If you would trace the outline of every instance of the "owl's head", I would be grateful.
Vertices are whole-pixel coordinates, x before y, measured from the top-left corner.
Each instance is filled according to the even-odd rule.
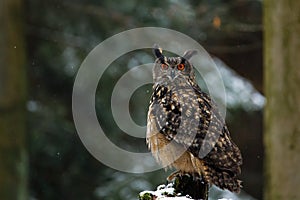
[[[192,80],[193,82],[195,78],[194,71],[193,67],[189,61],[191,57],[197,53],[197,51],[195,50],[189,50],[184,53],[183,56],[179,57],[167,57],[162,54],[162,50],[158,45],[154,45],[153,52],[156,58],[155,63],[153,69],[153,79],[155,84],[166,85],[180,83],[186,83],[191,82],[187,80]]]

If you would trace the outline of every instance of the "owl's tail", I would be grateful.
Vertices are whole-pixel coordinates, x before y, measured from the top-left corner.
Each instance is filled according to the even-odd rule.
[[[212,167],[208,167],[205,171],[206,171],[204,179],[211,183],[222,189],[226,189],[232,192],[239,193],[242,187],[241,183],[243,182],[238,179],[236,174],[230,171],[226,170],[216,169]]]

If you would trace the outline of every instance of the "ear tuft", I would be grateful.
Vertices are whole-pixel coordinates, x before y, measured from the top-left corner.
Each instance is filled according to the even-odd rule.
[[[156,58],[160,58],[163,57],[162,50],[159,46],[160,45],[154,44],[153,48],[153,52],[156,57]]]
[[[198,53],[197,50],[188,50],[186,51],[185,51],[182,57],[186,59],[186,60],[190,60],[192,57]]]

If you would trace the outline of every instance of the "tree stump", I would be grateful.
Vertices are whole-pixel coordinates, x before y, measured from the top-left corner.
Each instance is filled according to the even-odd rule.
[[[166,185],[162,185],[158,186],[156,191],[144,191],[139,194],[139,199],[142,200],[162,200],[166,197],[171,198],[169,197],[174,197],[174,199],[178,199],[179,196],[181,200],[185,199],[187,200],[191,199],[204,200],[208,200],[209,185],[201,179],[199,178],[195,178],[187,174],[185,175],[177,175],[172,182]]]

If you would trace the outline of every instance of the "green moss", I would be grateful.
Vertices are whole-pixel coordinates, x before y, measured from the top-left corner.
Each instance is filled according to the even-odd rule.
[[[139,200],[152,200],[153,199],[153,195],[150,193],[144,193],[141,195],[139,195]]]

